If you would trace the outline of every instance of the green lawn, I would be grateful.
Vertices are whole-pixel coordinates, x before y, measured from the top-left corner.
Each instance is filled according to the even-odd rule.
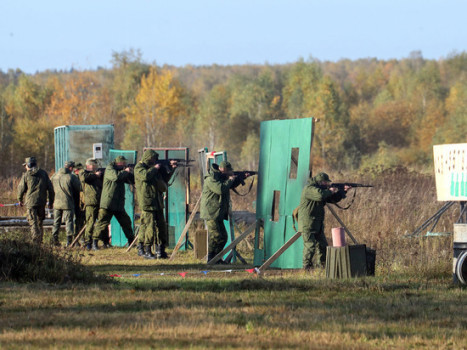
[[[423,348],[467,348],[467,289],[453,285],[449,275],[430,278],[395,274],[370,278],[340,281],[325,279],[323,270],[308,274],[301,271],[268,271],[262,277],[244,270],[250,267],[242,265],[209,267],[192,258],[192,252],[180,253],[173,264],[166,261],[147,261],[123,250],[114,248],[93,253],[82,252],[82,262],[99,274],[123,276],[111,278],[111,282],[88,285],[71,283],[59,285],[52,285],[40,282],[25,284],[6,282],[0,283],[0,348],[213,348]],[[184,279],[178,272],[187,272]]]

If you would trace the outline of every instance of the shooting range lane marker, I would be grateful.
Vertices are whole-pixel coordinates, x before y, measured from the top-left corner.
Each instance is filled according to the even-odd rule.
[[[250,274],[254,273],[259,275],[262,272],[256,267],[248,269],[237,269],[215,270],[206,270],[191,272],[184,271],[180,272],[170,272],[148,273],[137,273],[126,275],[128,274],[114,274],[108,275],[108,277],[121,278],[143,277],[160,276],[176,276],[178,275],[184,278],[189,275],[199,275],[201,274],[205,276],[209,274],[216,273],[239,273],[246,272]]]

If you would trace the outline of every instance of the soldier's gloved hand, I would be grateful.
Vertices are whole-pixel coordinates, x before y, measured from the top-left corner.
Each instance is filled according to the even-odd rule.
[[[158,163],[154,165],[154,168],[159,169],[161,168],[161,165]]]
[[[344,186],[344,191],[346,192],[352,188],[351,186],[347,185]]]
[[[178,166],[178,162],[176,160],[172,160],[171,159],[170,164],[172,168],[176,168]]]
[[[237,176],[235,175],[231,175],[230,177],[229,175],[229,180],[235,180]]]
[[[330,187],[329,190],[333,193],[337,193],[338,192],[338,188],[334,187]]]
[[[128,167],[127,166],[124,170],[128,172],[131,172],[132,168]]]

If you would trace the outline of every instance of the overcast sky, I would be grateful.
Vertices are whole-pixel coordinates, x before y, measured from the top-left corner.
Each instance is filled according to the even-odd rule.
[[[421,51],[424,58],[439,59],[455,52],[467,51],[467,1],[462,0],[293,0],[101,0],[0,0],[0,71],[18,68],[28,73],[50,69],[94,69],[98,67],[110,67],[112,52],[119,52],[133,48],[141,50],[144,62],[182,66],[188,64],[192,65],[263,63],[282,63],[293,62],[300,58],[307,59],[311,56],[320,60],[354,59],[372,57],[383,59],[408,57],[411,51]]]

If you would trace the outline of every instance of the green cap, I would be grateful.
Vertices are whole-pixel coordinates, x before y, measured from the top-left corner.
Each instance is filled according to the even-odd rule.
[[[65,168],[73,167],[75,166],[75,162],[70,160],[68,161],[66,161],[64,165]]]
[[[125,157],[120,155],[121,156],[117,156],[115,159],[115,163],[123,163],[127,161],[127,157],[126,159]]]
[[[233,169],[231,163],[227,161],[223,161],[219,164],[219,168],[223,168],[229,171],[233,171]]]
[[[33,157],[29,157],[25,158],[25,163],[24,161],[23,166],[25,166],[29,164],[34,165],[38,164],[37,163],[37,162],[36,158],[32,156]]]
[[[319,182],[324,181],[328,182],[332,182],[329,177],[328,174],[327,174],[323,172],[322,172],[318,174],[314,177],[315,181]]]

